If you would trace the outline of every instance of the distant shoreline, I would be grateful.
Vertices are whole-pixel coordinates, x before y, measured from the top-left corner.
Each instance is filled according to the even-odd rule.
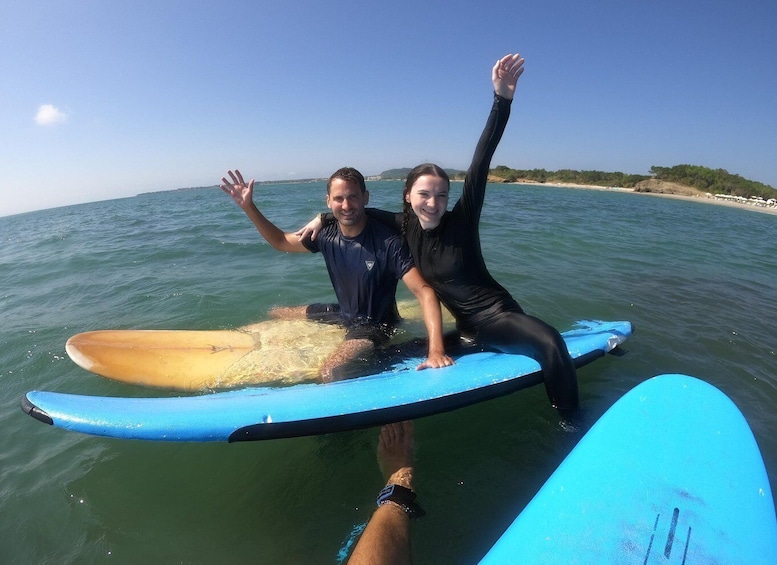
[[[730,207],[764,213],[768,214],[777,215],[777,206],[758,206],[750,204],[718,199],[713,196],[709,197],[703,193],[693,196],[668,193],[646,192],[636,191],[631,188],[610,187],[594,185],[587,185],[568,183],[539,183],[528,181],[517,181],[506,184],[527,185],[552,188],[567,188],[616,192],[627,192],[641,195],[670,198],[675,199]]]
[[[777,215],[777,206],[758,206],[751,204],[725,200],[706,195],[700,191],[693,195],[662,192],[638,191],[632,188],[612,187],[596,185],[589,185],[570,183],[557,183],[553,182],[541,183],[533,181],[525,181],[503,182],[496,180],[489,180],[495,184],[524,185],[552,188],[566,188],[615,192],[623,192],[649,196],[669,198],[694,202],[724,206],[768,214]],[[328,179],[301,179],[299,180],[273,181],[262,181],[257,184],[300,184],[324,181]],[[218,184],[205,187],[190,187],[141,193],[136,196],[174,190],[182,191],[189,190],[195,190],[205,188],[218,188]],[[382,179],[369,178],[365,179],[372,182],[391,181],[400,181],[404,179]],[[453,182],[463,182],[458,179],[453,179]]]

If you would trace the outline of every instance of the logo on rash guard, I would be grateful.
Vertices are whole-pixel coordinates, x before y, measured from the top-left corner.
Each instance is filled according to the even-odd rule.
[[[371,271],[375,263],[375,261],[365,261],[366,266],[368,271]]]

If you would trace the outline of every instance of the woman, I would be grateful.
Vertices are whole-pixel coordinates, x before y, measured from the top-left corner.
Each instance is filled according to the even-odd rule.
[[[462,337],[473,339],[483,345],[507,353],[528,355],[540,363],[548,396],[552,405],[560,411],[576,410],[579,402],[575,365],[560,334],[554,328],[537,318],[527,315],[504,287],[495,281],[486,268],[479,241],[479,221],[484,199],[490,163],[508,120],[517,81],[523,71],[524,59],[517,54],[504,56],[493,66],[492,75],[495,96],[493,106],[465,179],[462,195],[451,211],[447,210],[450,183],[447,174],[438,166],[426,163],[415,168],[408,175],[403,195],[403,212],[398,215],[368,208],[368,215],[400,227],[409,246],[416,265],[424,278],[435,290],[440,300],[454,316]]]

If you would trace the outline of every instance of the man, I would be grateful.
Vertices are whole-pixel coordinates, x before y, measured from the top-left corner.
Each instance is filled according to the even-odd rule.
[[[328,181],[326,203],[337,220],[321,232],[315,241],[282,231],[261,214],[253,201],[253,179],[246,184],[239,170],[228,171],[231,182],[223,177],[221,187],[249,217],[261,235],[276,250],[287,252],[322,252],[339,305],[315,305],[281,310],[275,315],[291,316],[302,315],[314,319],[331,319],[333,312],[348,329],[345,341],[324,363],[320,374],[325,383],[335,379],[334,370],[350,360],[371,350],[375,344],[388,340],[388,332],[399,320],[395,296],[397,282],[400,278],[420,302],[429,340],[428,358],[418,368],[450,366],[453,362],[444,352],[440,304],[435,293],[421,277],[407,248],[396,233],[376,221],[369,221],[363,210],[370,199],[363,176],[354,168],[342,168],[334,173]]]

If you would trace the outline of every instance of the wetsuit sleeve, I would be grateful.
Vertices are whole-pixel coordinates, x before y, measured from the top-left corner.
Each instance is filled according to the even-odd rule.
[[[302,240],[301,241],[302,245],[309,251],[313,253],[316,253],[320,251],[317,241],[311,240],[309,236]]]
[[[495,94],[492,108],[485,127],[478,142],[470,167],[466,175],[462,194],[456,206],[470,221],[478,223],[485,196],[486,185],[492,157],[500,141],[509,118],[512,101],[501,97]]]
[[[401,230],[403,218],[404,217],[403,213],[398,213],[372,208],[366,208],[365,211],[368,216],[396,230]]]

